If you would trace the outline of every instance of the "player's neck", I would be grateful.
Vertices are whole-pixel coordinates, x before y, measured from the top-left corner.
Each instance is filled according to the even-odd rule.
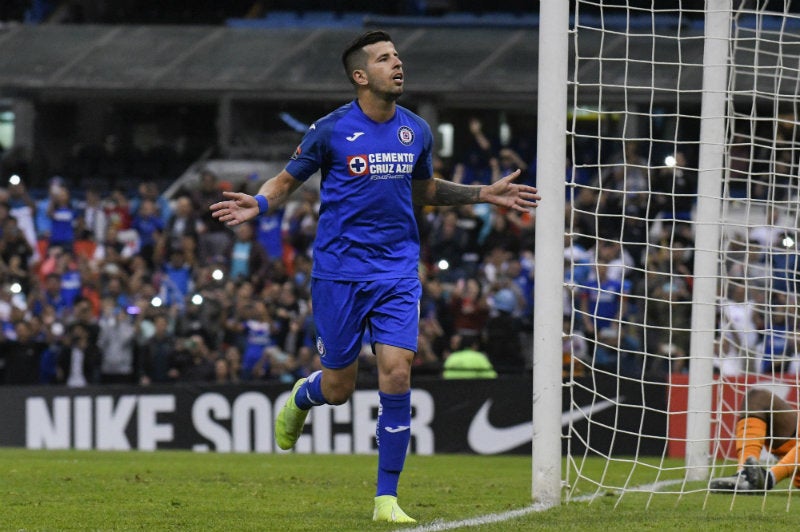
[[[385,122],[394,117],[396,110],[396,104],[394,100],[387,100],[379,98],[371,93],[363,93],[358,95],[358,104],[364,114],[374,121],[380,123]]]

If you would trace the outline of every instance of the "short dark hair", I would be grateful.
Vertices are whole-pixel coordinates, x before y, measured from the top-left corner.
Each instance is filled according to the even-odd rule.
[[[363,52],[363,48],[369,45],[379,42],[392,42],[390,35],[386,32],[381,30],[371,30],[360,35],[350,42],[343,52],[341,57],[343,66],[350,82],[354,83],[352,76],[352,72],[356,69],[365,65],[359,63],[364,61],[365,55]]]

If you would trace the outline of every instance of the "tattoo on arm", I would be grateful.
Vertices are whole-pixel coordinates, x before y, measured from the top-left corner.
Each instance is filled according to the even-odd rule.
[[[455,205],[474,204],[480,202],[479,196],[481,186],[465,185],[443,180],[438,178],[434,180],[434,196],[428,200],[430,205]]]

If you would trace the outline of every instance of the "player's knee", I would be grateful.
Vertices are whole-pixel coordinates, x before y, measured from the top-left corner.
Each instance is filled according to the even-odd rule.
[[[767,390],[756,388],[752,388],[746,393],[745,403],[743,406],[743,415],[753,415],[762,412],[769,412],[775,407],[774,403],[775,399],[772,393]]]
[[[380,372],[380,387],[381,389],[390,393],[405,393],[410,387],[410,367],[406,367],[402,365],[398,365],[387,371]]]
[[[346,403],[354,392],[355,384],[351,383],[338,382],[329,384],[324,382],[324,395],[327,402],[333,405],[338,405]]]

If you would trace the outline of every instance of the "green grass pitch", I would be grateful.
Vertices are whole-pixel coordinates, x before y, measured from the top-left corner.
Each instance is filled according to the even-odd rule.
[[[71,530],[328,531],[394,530],[401,527],[371,522],[376,456],[226,454],[161,451],[154,452],[32,451],[0,448],[0,530],[50,531]],[[711,495],[690,489],[688,495],[627,493],[622,499],[612,492],[588,502],[576,502],[497,523],[473,525],[468,530],[493,531],[522,530],[718,530],[723,531],[796,529],[797,512],[787,491],[760,496]],[[531,506],[531,458],[505,455],[493,457],[446,455],[427,457],[411,455],[400,485],[400,505],[419,521],[419,527],[430,531],[465,519],[479,524],[482,517]],[[630,476],[630,485],[653,482],[654,469],[616,465],[606,469],[604,461],[591,459],[583,469],[584,473],[616,483]],[[593,484],[578,480],[576,495],[595,493]]]

